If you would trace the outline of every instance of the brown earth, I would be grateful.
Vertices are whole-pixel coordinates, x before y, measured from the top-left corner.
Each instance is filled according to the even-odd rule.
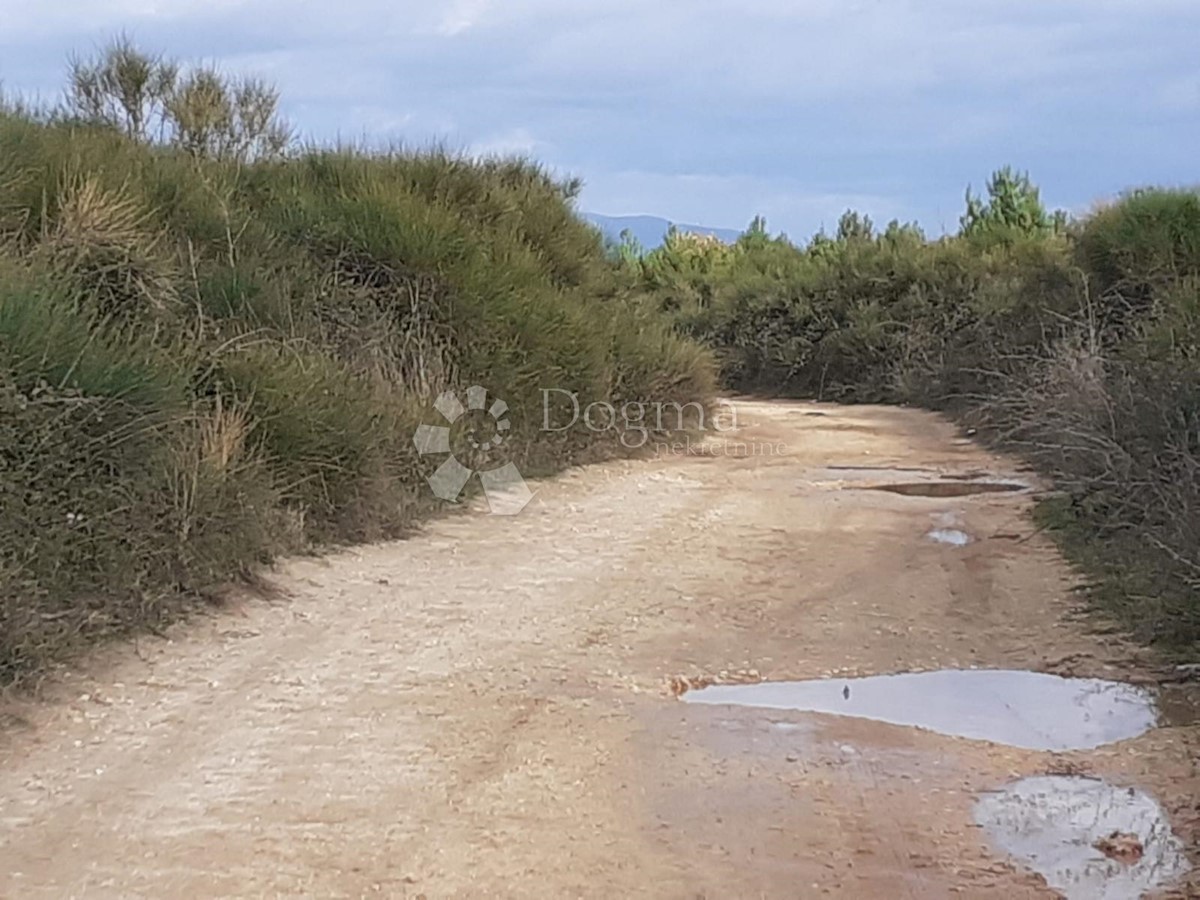
[[[1029,493],[926,498],[855,488],[974,473],[1027,478],[931,414],[901,409],[742,402],[734,442],[585,468],[537,485],[537,498],[519,517],[467,514],[440,519],[410,540],[286,563],[272,576],[283,596],[234,598],[224,610],[173,628],[168,636],[109,648],[80,668],[59,674],[40,700],[9,700],[0,759],[0,897],[288,897],[1041,898],[1055,894],[990,850],[970,814],[976,795],[1022,775],[1081,770],[1147,790],[1170,812],[1177,831],[1195,847],[1200,729],[1172,727],[1096,751],[1059,754],[1026,751],[861,720],[682,704],[669,693],[672,678],[791,679],[965,666],[1027,668],[1098,677],[1148,677],[1149,659],[1078,618],[1069,568],[1028,520]],[[924,535],[944,513],[957,513],[976,541],[963,549],[932,543]],[[1200,896],[1198,880],[1177,895]]]

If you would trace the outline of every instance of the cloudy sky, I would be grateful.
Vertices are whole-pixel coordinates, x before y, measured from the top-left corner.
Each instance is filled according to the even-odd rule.
[[[5,89],[56,97],[70,51],[88,52],[122,29],[147,48],[271,78],[283,91],[286,115],[306,137],[420,145],[436,140],[470,151],[530,154],[586,181],[582,208],[606,214],[648,213],[690,223],[739,228],[760,212],[774,229],[803,238],[854,206],[879,220],[916,219],[934,234],[956,226],[964,189],[1006,163],[1030,170],[1049,203],[1081,211],[1131,185],[1198,183],[1196,151],[1200,136],[1200,3],[1192,0],[553,0],[0,0],[0,79]]]

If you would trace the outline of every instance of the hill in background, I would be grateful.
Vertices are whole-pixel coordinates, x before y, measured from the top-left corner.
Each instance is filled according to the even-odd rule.
[[[581,213],[584,219],[601,230],[605,237],[619,243],[622,232],[628,229],[647,250],[652,250],[662,245],[664,237],[671,225],[684,232],[714,236],[727,243],[734,243],[742,233],[740,230],[677,223],[673,223],[666,219],[647,215],[621,216],[608,216],[592,213]]]

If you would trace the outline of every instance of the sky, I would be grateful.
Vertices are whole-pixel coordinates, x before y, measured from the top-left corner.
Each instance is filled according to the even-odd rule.
[[[917,221],[933,235],[957,228],[967,185],[980,189],[992,171],[1007,164],[1030,172],[1048,204],[1079,213],[1134,186],[1198,184],[1196,151],[1200,141],[1200,4],[1194,0],[453,0],[426,3],[394,0],[0,0],[0,83],[6,91],[58,98],[69,53],[90,53],[121,30],[146,49],[272,80],[281,90],[285,115],[306,139],[420,147],[435,142],[469,153],[527,154],[585,182],[580,208],[609,215],[650,214],[681,222],[739,228],[761,213],[770,227],[799,239],[835,226],[841,211],[854,207],[878,221]]]

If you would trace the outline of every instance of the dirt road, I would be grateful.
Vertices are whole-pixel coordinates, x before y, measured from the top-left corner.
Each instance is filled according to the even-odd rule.
[[[857,719],[682,703],[667,691],[671,679],[753,671],[772,680],[971,666],[1042,669],[1109,678],[1140,671],[1130,648],[1072,618],[1069,569],[1026,519],[1027,493],[932,499],[861,489],[872,484],[977,472],[1013,478],[1015,463],[988,455],[931,414],[897,409],[742,403],[736,446],[588,467],[540,484],[534,503],[514,519],[470,514],[438,520],[411,540],[289,563],[273,576],[284,597],[235,599],[228,610],[175,628],[169,637],[109,649],[35,703],[11,703],[0,755],[0,897],[319,897],[1030,898],[1056,895],[993,851],[971,818],[975,797],[1019,776],[1066,770],[1092,772],[1155,795],[1187,840],[1199,790],[1196,728],[1166,728],[1098,750],[1056,754],[1022,750]],[[946,520],[976,539],[963,548],[933,542],[925,534]]]

